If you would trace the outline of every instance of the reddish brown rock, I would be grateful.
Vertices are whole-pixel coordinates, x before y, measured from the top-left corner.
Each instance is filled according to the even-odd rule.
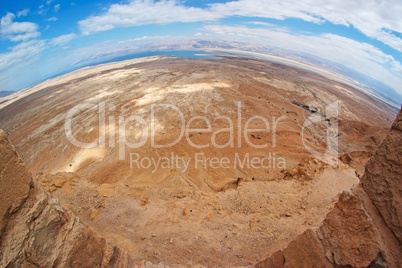
[[[320,227],[316,229],[309,229],[288,245],[288,247],[275,253],[268,259],[256,265],[256,267],[267,267],[271,268],[284,267],[332,267],[336,266],[361,267],[368,267],[381,251],[380,242],[381,238],[370,217],[365,210],[358,197],[349,192],[342,192],[340,199],[334,208],[328,215]],[[280,263],[278,256],[282,256],[282,263]]]
[[[373,222],[360,201],[358,196],[349,192],[343,192],[340,197],[338,202],[334,208],[327,216],[320,228],[316,232],[323,246],[325,257],[333,264],[339,266],[366,267],[372,262],[381,251],[380,244],[381,239],[378,231]]]
[[[387,225],[402,244],[402,113],[399,114],[386,138],[378,149],[374,156],[367,162],[365,173],[362,178],[362,183],[363,187],[378,210],[384,219]]]
[[[133,266],[130,256],[125,252],[111,245],[85,225],[81,223],[79,219],[61,207],[57,199],[53,198],[42,189],[32,183],[32,177],[8,140],[4,132],[0,130],[0,184],[1,196],[0,217],[1,223],[0,238],[0,267],[126,267]]]
[[[402,109],[387,136],[374,155],[367,164],[362,181],[352,192],[345,191],[340,195],[339,200],[319,228],[307,230],[285,248],[274,253],[266,259],[258,263],[256,267],[280,268],[285,267],[401,267],[402,263],[402,183]]]
[[[0,165],[1,168],[0,173],[1,178],[0,183],[1,194],[0,197],[0,238],[12,214],[21,207],[22,204],[28,196],[31,180],[31,175],[27,171],[24,164],[14,149],[14,148],[8,140],[4,131],[0,130],[0,150],[1,154]]]

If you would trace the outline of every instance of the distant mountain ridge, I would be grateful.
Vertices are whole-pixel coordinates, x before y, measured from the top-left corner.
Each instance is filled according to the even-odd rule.
[[[9,95],[15,92],[13,91],[0,91],[0,97],[4,97]]]

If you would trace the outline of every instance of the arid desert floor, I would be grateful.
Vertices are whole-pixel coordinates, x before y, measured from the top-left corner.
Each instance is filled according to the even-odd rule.
[[[172,265],[201,265],[212,267],[245,266],[254,264],[286,245],[305,230],[319,225],[333,206],[341,192],[356,185],[367,161],[384,138],[397,112],[394,108],[348,85],[324,76],[301,69],[258,59],[238,56],[215,60],[185,59],[170,57],[151,57],[86,68],[45,82],[27,90],[0,99],[0,128],[5,131],[36,180],[66,207],[108,241],[129,252],[138,264],[145,260]],[[339,164],[334,165],[320,157],[328,147],[328,134],[337,140],[338,155],[329,156]],[[335,102],[339,113],[333,116],[328,107]]]

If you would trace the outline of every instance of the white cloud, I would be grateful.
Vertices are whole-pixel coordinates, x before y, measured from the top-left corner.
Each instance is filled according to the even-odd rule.
[[[142,36],[144,37],[141,37],[137,38],[131,40],[133,41],[138,41],[150,39],[154,39],[151,37],[151,38],[147,36]]]
[[[391,64],[391,68],[394,73],[398,74],[402,74],[402,64],[400,62],[396,61],[392,61]]]
[[[222,17],[235,16],[256,17],[280,19],[281,20],[288,18],[299,18],[309,22],[320,23],[322,22],[322,17],[312,14],[309,9],[303,10],[302,6],[306,2],[315,2],[311,0],[300,1],[296,4],[294,1],[290,0],[275,1],[271,0],[240,0],[238,1],[233,1],[225,3],[214,4],[210,5],[210,10]],[[325,5],[325,3],[318,4],[316,2],[309,5]]]
[[[45,42],[40,40],[31,40],[29,41],[20,43],[12,48],[9,52],[0,54],[0,76],[1,86],[10,90],[14,90],[19,89],[26,86],[26,82],[30,80],[30,82],[37,81],[37,73],[35,73],[39,68],[33,68],[32,65],[37,63],[38,56],[41,51],[45,48]],[[22,79],[15,79],[17,73]]]
[[[392,87],[402,93],[400,86],[402,83],[402,67],[400,63],[391,56],[384,53],[377,48],[369,44],[356,41],[342,36],[331,34],[324,34],[319,36],[303,35],[296,35],[282,31],[281,29],[251,28],[240,26],[209,25],[204,27],[203,30],[215,33],[221,38],[225,38],[236,41],[247,42],[254,42],[260,44],[265,44],[295,51],[305,52],[346,66],[352,69],[370,76]],[[391,66],[391,71],[386,68],[387,65]]]
[[[389,29],[397,32],[402,33],[402,1],[398,0],[378,1],[356,0],[345,1],[333,0],[322,0],[324,1],[309,0],[299,1],[296,3],[292,0],[283,0],[279,1],[269,0],[240,0],[226,3],[210,5],[210,9],[215,13],[219,13],[222,17],[233,16],[241,16],[258,17],[279,19],[294,18],[298,18],[307,21],[317,23],[328,21],[334,24],[338,24],[348,26],[352,26],[368,36],[377,39],[394,48],[402,52],[402,40],[395,36],[386,35],[385,29]]]
[[[106,12],[97,16],[93,16],[79,22],[80,28],[84,35],[120,27],[127,27],[148,24],[161,24],[177,22],[209,21],[234,16],[269,18],[283,20],[289,18],[295,18],[314,23],[322,23],[326,21],[336,24],[354,27],[369,37],[374,38],[402,52],[402,40],[397,36],[387,33],[386,28],[402,34],[402,1],[398,0],[378,1],[356,0],[345,1],[333,0],[306,0],[295,3],[294,0],[242,0],[212,4],[203,9],[183,6],[179,0],[164,0],[157,2],[153,0],[132,0],[125,4],[115,4],[110,6]]]
[[[0,69],[3,72],[7,69],[12,66],[15,66],[17,63],[26,62],[34,55],[43,50],[44,46],[44,42],[39,40],[33,40],[25,42],[24,42],[17,45],[12,48],[10,52],[0,54]]]
[[[56,21],[59,19],[56,17],[51,17],[47,19],[45,19],[45,21],[52,22]]]
[[[29,12],[29,9],[24,9],[18,12],[17,13],[17,17],[27,16]]]
[[[15,15],[12,13],[8,13],[3,17],[1,19],[1,24],[0,34],[1,38],[16,42],[26,41],[37,37],[41,34],[37,31],[38,27],[35,23],[27,22],[13,22]]]
[[[166,39],[170,37],[171,36],[144,36],[140,37],[132,39],[121,41],[117,42],[120,44],[125,44],[138,41],[151,40]]]
[[[72,33],[73,34],[68,34],[59,36],[54,38],[50,40],[50,44],[54,46],[59,45],[63,45],[69,42],[78,36],[76,36],[76,35]]]
[[[47,8],[45,8],[45,7],[43,4],[39,6],[38,9],[37,13],[40,15],[42,15],[46,13],[47,12]]]
[[[402,40],[398,37],[388,32],[384,31],[380,31],[375,35],[377,39],[391,47],[401,52],[402,52]]]
[[[47,0],[46,3],[48,5],[49,5],[55,0]]]
[[[175,22],[192,22],[213,20],[220,17],[210,11],[199,8],[182,6],[179,2],[172,0],[166,0],[155,2],[152,0],[134,0],[126,4],[115,4],[110,6],[104,14],[97,16],[93,16],[79,22],[79,26],[83,34],[86,35],[102,31],[109,30],[119,27],[127,27],[151,24],[165,24]]]
[[[199,32],[198,32],[194,35],[197,36],[202,36],[203,34]]]
[[[258,25],[270,27],[276,27],[276,25],[269,23],[262,22],[258,21],[250,21],[252,22],[248,22],[247,24]]]
[[[54,7],[54,11],[57,12],[59,11],[61,5],[60,4],[56,4]]]

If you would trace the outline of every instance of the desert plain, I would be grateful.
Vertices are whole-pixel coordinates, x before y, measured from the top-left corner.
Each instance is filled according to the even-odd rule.
[[[124,250],[140,265],[145,261],[174,265],[220,267],[253,265],[277,250],[285,247],[308,228],[319,226],[342,192],[357,185],[366,163],[384,138],[398,110],[349,84],[315,72],[256,58],[240,56],[226,56],[218,60],[157,57],[138,59],[85,68],[44,82],[31,88],[0,99],[0,128],[5,131],[37,183],[58,199],[62,206],[71,211],[102,237]],[[335,149],[327,155],[328,148]]]

